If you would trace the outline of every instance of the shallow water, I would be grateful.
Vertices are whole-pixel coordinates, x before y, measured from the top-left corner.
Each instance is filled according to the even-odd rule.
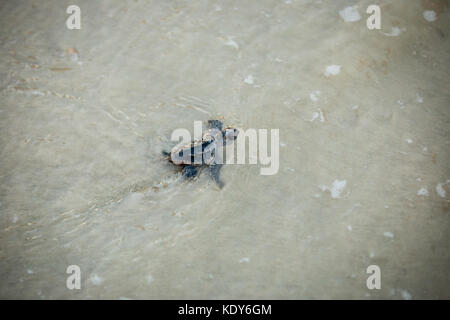
[[[81,298],[120,299],[166,298],[407,299],[450,298],[449,215],[450,186],[449,115],[450,23],[448,1],[380,1],[382,30],[368,30],[366,9],[372,1],[151,1],[76,1],[81,9],[81,30],[70,30],[65,27],[67,2],[4,1],[0,5],[0,154],[0,298],[64,299]],[[277,175],[260,176],[260,165],[226,165],[221,174],[226,187],[219,190],[204,171],[195,182],[184,181],[177,170],[161,158],[161,151],[173,145],[169,137],[175,128],[193,129],[194,121],[218,118],[240,128],[280,129],[280,167]],[[81,290],[68,290],[66,284],[68,265],[78,265],[81,270]],[[368,265],[381,267],[381,289],[369,290],[366,285]],[[347,23],[338,12],[353,4],[362,19]],[[432,10],[436,13],[436,21],[425,20],[423,13]]]

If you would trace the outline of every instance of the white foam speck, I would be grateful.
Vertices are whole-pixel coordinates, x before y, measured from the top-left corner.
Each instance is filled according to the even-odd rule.
[[[400,35],[401,33],[401,32],[405,30],[404,28],[401,29],[397,27],[393,27],[391,32],[387,33],[384,33],[384,35],[391,37],[395,37]]]
[[[92,275],[90,280],[94,285],[98,285],[102,283],[103,281],[103,279],[97,275],[95,273],[93,276]]]
[[[34,274],[34,271],[31,269],[27,269],[27,273],[30,274]]]
[[[422,189],[418,190],[417,195],[422,196],[428,196],[429,194],[428,190],[425,188],[420,188]]]
[[[320,121],[320,122],[324,122],[325,120],[323,113],[319,108],[318,111],[319,112],[314,112],[311,119],[310,120],[306,120],[312,122],[316,120],[317,119],[321,120]]]
[[[318,96],[320,95],[320,91],[316,90],[316,91],[311,92],[309,96],[312,101],[317,102],[319,100]]]
[[[370,253],[369,257],[372,258],[376,257],[375,256],[374,252],[370,252]]]
[[[228,37],[227,42],[226,40],[225,45],[234,47],[235,49],[239,49],[239,45],[233,40],[232,39],[231,37]]]
[[[41,91],[37,90],[34,90],[30,91],[31,95],[44,96],[45,96],[45,93]]]
[[[248,75],[245,79],[244,82],[248,84],[252,84],[254,83],[254,79],[252,75]]]
[[[134,300],[132,298],[124,297],[119,297],[119,300]]]
[[[391,232],[384,232],[384,234],[383,234],[385,237],[394,238],[394,234]]]
[[[446,190],[442,187],[445,185],[449,183],[450,181],[450,180],[446,180],[448,181],[445,183],[441,183],[437,184],[436,189],[437,192],[440,197],[445,198],[446,196]]]
[[[412,141],[414,140],[410,139],[405,140],[410,144],[414,142]]]
[[[330,189],[332,199],[333,198],[340,198],[340,196],[342,192],[346,186],[346,180],[335,180],[333,183],[332,187]]]
[[[424,11],[423,14],[424,19],[430,22],[432,22],[436,20],[437,19],[436,12],[432,10],[426,10],[428,11]]]
[[[423,103],[423,101],[424,101],[422,96],[418,94],[416,94],[416,98],[417,96],[416,101],[419,103]]]
[[[239,262],[240,263],[246,263],[250,262],[250,259],[248,257],[244,257],[240,259]]]
[[[340,65],[331,65],[327,66],[324,73],[326,77],[328,77],[332,75],[336,75],[340,73],[341,67]]]
[[[360,107],[357,105],[356,105],[352,107],[352,110],[356,110]]]
[[[335,180],[332,185],[331,187],[326,186],[324,185],[320,186],[321,190],[324,191],[329,190],[331,194],[331,197],[337,199],[337,198],[341,198],[341,195],[346,186],[347,183],[346,180]]]
[[[347,226],[348,231],[352,231],[352,226],[350,225]]]
[[[355,22],[360,20],[362,18],[361,17],[357,9],[357,6],[349,6],[339,11],[339,14],[344,21],[347,22]]]
[[[153,281],[153,277],[150,275],[149,274],[146,278],[147,284],[151,284]]]
[[[401,290],[401,294],[403,299],[406,300],[411,300],[412,298],[411,294],[407,291],[405,290]]]

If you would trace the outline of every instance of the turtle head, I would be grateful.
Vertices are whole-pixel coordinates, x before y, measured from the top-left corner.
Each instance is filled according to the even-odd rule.
[[[232,143],[237,137],[239,133],[239,131],[235,128],[231,127],[227,127],[223,130],[223,134],[224,144],[226,145]]]

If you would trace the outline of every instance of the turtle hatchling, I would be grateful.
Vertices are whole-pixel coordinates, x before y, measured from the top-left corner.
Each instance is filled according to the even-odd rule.
[[[211,177],[218,185],[221,189],[223,187],[223,183],[220,179],[220,171],[223,161],[217,150],[222,151],[222,147],[232,143],[237,137],[239,133],[237,129],[230,127],[223,128],[222,122],[218,120],[208,120],[208,128],[201,138],[184,145],[174,147],[170,152],[163,152],[163,155],[168,157],[168,161],[175,165],[183,167],[182,171],[184,176],[187,178],[195,178],[199,173],[201,167],[209,166],[209,172]]]

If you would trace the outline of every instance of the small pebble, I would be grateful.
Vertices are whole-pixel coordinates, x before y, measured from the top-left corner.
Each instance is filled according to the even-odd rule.
[[[72,61],[78,61],[78,53],[77,49],[73,48],[67,48],[66,51],[70,57]]]
[[[394,238],[394,234],[391,232],[384,232],[384,234],[383,234],[385,237]]]
[[[426,10],[428,11],[424,11],[423,14],[424,19],[430,22],[432,22],[436,20],[437,19],[436,12],[432,10]]]

